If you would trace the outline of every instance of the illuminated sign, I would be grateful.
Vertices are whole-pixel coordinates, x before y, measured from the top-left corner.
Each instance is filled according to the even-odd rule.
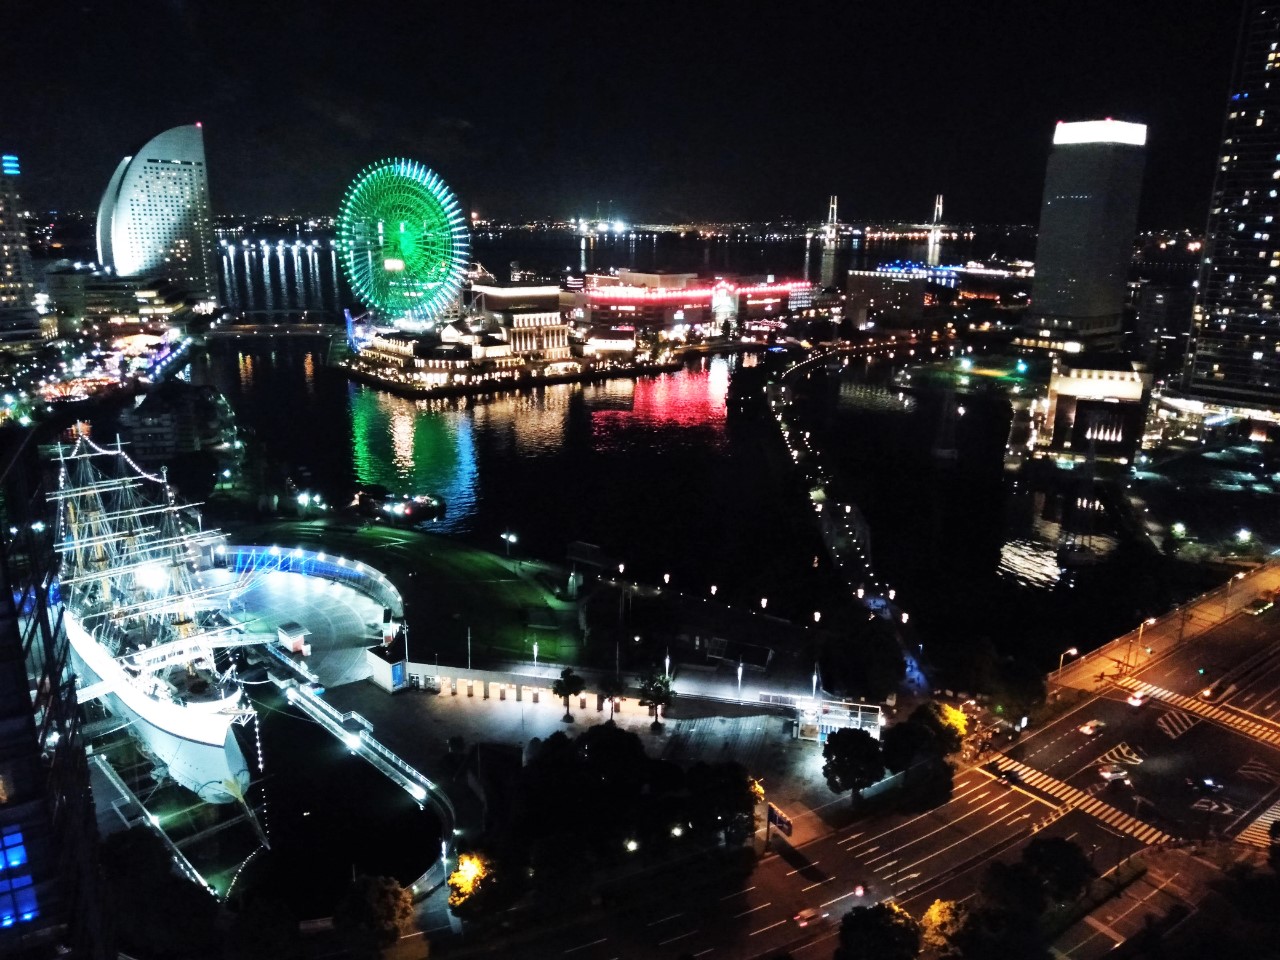
[[[399,272],[405,270],[405,264],[403,260],[399,258],[385,258],[383,265],[385,271],[392,272]]]
[[[1076,122],[1060,122],[1056,125],[1053,141],[1054,145],[1063,145],[1101,143],[1125,144],[1139,146],[1145,145],[1147,129],[1146,125],[1113,120],[1109,118],[1104,120]]]

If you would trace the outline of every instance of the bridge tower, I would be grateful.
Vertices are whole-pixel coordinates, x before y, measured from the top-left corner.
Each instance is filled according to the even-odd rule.
[[[936,226],[941,225],[943,216],[943,195],[940,193],[935,196],[932,220],[932,224]]]

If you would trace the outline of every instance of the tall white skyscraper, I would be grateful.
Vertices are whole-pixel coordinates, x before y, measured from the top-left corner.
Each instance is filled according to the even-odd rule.
[[[34,325],[36,318],[33,306],[35,285],[25,229],[22,219],[18,186],[20,167],[18,157],[12,154],[5,154],[0,157],[0,325],[9,327]]]
[[[174,281],[202,300],[216,299],[217,279],[202,128],[199,123],[170,129],[148,141],[135,155],[122,159],[111,179],[98,209],[97,238],[99,261],[119,274],[157,276]]]
[[[1032,301],[1026,324],[1029,333],[1043,341],[1076,341],[1088,346],[1117,346],[1122,332],[1122,312],[1135,235],[1146,139],[1146,125],[1108,120],[1057,124],[1047,168],[1037,243]]]

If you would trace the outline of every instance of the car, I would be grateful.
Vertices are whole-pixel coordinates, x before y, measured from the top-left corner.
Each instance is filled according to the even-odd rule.
[[[817,908],[807,908],[802,910],[794,916],[793,920],[801,927],[806,927],[829,917],[830,914]]]
[[[1127,699],[1126,701],[1130,706],[1137,707],[1143,706],[1146,702],[1148,698],[1148,694],[1141,692],[1133,692]]]
[[[1107,781],[1122,780],[1127,780],[1129,775],[1128,769],[1123,764],[1105,764],[1099,768],[1099,774],[1103,780]]]
[[[1260,595],[1246,605],[1245,612],[1253,616],[1257,616],[1272,608],[1275,601],[1270,597],[1266,595]]]
[[[1189,788],[1198,793],[1218,793],[1222,791],[1225,785],[1220,781],[1210,777],[1199,777],[1195,778],[1187,778],[1185,782]]]
[[[1098,719],[1092,719],[1079,727],[1078,731],[1086,736],[1094,736],[1100,732],[1102,728],[1106,726],[1106,722]]]
[[[1010,768],[999,772],[997,782],[1001,785],[1006,787],[1013,786],[1021,782],[1021,777],[1019,773],[1016,769]]]

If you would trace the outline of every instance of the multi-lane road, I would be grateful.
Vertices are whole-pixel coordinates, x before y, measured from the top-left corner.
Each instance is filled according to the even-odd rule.
[[[1275,608],[1258,616],[1239,614],[1197,638],[1173,647],[1160,659],[1131,674],[1119,674],[1112,685],[1006,753],[1009,758],[1111,805],[1165,835],[1187,839],[1236,836],[1280,798],[1280,615]],[[1100,774],[1104,765],[1124,767],[1125,777],[1105,782]],[[1127,702],[1133,692],[1146,696],[1139,707]],[[1091,733],[1080,730],[1091,721],[1099,721]]]
[[[721,890],[664,877],[659,890],[645,902],[555,930],[520,947],[504,947],[506,955],[591,960],[693,956],[729,960],[771,956],[783,950],[802,958],[830,956],[840,916],[851,907],[893,897],[918,916],[936,898],[963,899],[972,894],[984,866],[998,856],[1011,855],[1037,831],[1074,839],[1103,866],[1140,848],[1140,842],[1080,812],[1065,813],[1032,790],[1000,780],[982,769],[971,769],[957,775],[950,800],[927,812],[868,818],[795,849],[778,840],[747,879]],[[792,918],[808,907],[831,915],[803,928]]]

